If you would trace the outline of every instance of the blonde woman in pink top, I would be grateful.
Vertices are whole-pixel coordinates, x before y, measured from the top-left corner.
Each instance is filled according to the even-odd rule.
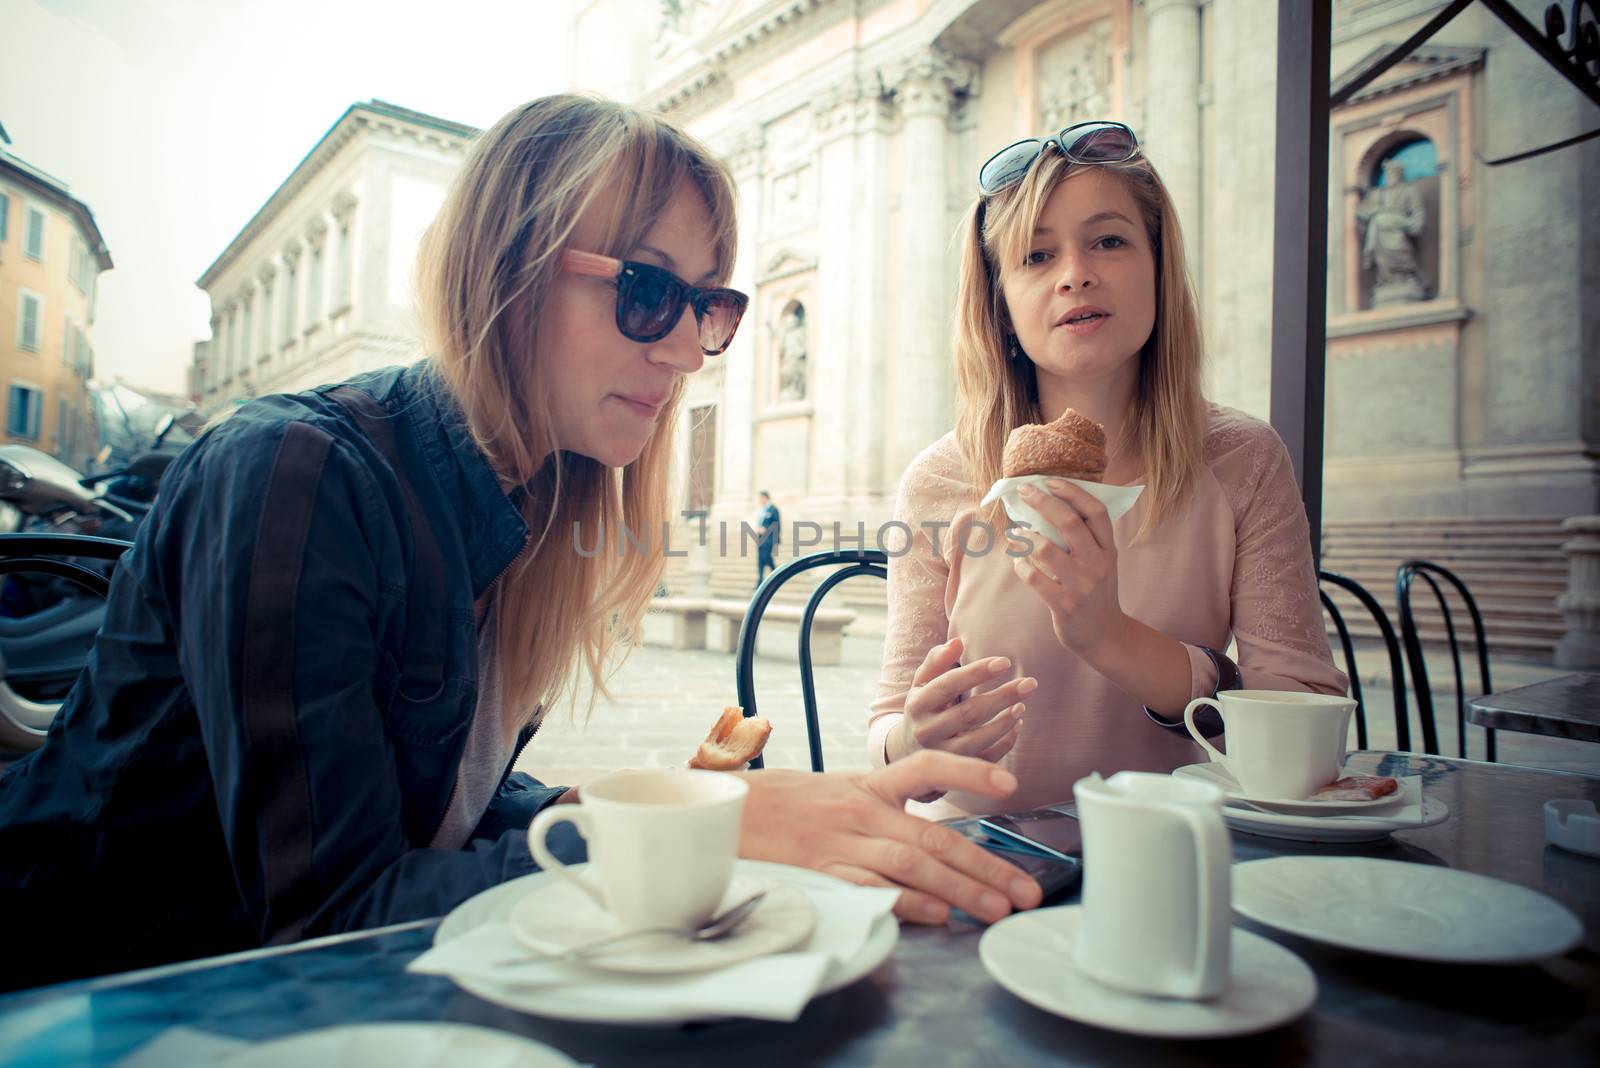
[[[1347,679],[1335,669],[1323,628],[1307,523],[1286,450],[1268,424],[1206,400],[1201,390],[1202,338],[1174,206],[1127,126],[1101,121],[1070,126],[1054,137],[1021,141],[999,152],[980,170],[980,195],[966,217],[955,357],[960,407],[955,429],[916,457],[901,482],[895,517],[914,533],[891,561],[884,669],[869,727],[872,758],[888,764],[925,748],[979,756],[1008,766],[1022,785],[1005,801],[952,792],[928,816],[1024,808],[1070,799],[1072,783],[1088,773],[1133,769],[1163,772],[1205,758],[1182,727],[1181,712],[1191,698],[1237,687],[1343,693]],[[1013,427],[1055,420],[1069,406],[1104,426],[1107,438],[1106,484],[1146,486],[1135,507],[1113,524],[1100,501],[1064,480],[1028,499],[1064,535],[1065,551],[1034,532],[1003,534],[1009,521],[999,504],[977,512],[978,500],[1002,474],[1001,451]]]

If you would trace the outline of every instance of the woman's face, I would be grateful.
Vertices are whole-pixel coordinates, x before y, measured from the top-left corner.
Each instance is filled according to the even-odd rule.
[[[1100,167],[1085,167],[1058,184],[1049,196],[1020,262],[1003,265],[1001,289],[1021,348],[1034,363],[1041,378],[1053,376],[1071,385],[1137,374],[1137,355],[1153,331],[1156,303],[1156,269],[1154,253],[1137,203],[1124,182]]]
[[[657,428],[660,412],[681,376],[697,371],[703,363],[693,311],[687,307],[672,331],[658,342],[639,343],[622,336],[616,325],[616,285],[610,280],[563,272],[558,276],[539,323],[540,381],[548,391],[558,447],[618,468],[636,460]],[[687,179],[640,243],[618,257],[665,268],[692,285],[709,285],[716,274],[712,223],[702,195]],[[600,252],[598,218],[605,213],[597,209],[577,225],[571,248]]]

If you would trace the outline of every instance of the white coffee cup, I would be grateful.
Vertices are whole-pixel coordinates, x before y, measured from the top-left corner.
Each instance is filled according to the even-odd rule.
[[[1077,782],[1074,789],[1082,835],[1084,881],[1082,893],[1083,917],[1072,959],[1079,971],[1106,985],[1141,994],[1200,1000],[1220,995],[1229,983],[1231,926],[1231,838],[1222,817],[1223,792],[1207,783],[1144,772],[1122,771],[1104,780],[1097,773]]]
[[[1355,703],[1347,697],[1288,691],[1228,690],[1213,698],[1191,700],[1184,713],[1185,726],[1199,744],[1230,773],[1247,795],[1267,799],[1303,799],[1340,776],[1347,750],[1347,731]],[[1207,705],[1217,708],[1223,720],[1228,753],[1221,753],[1200,733],[1193,720],[1197,708]]]
[[[529,828],[530,852],[542,868],[565,878],[618,920],[623,929],[650,927],[694,928],[712,916],[723,897],[731,879],[739,845],[742,810],[749,786],[742,778],[722,772],[679,769],[623,771],[582,786],[580,804],[551,806],[538,813]],[[587,874],[581,878],[550,853],[545,841],[550,829],[560,822],[572,822],[588,844]]]

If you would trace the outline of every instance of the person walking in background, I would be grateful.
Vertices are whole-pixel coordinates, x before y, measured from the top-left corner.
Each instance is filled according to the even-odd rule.
[[[769,570],[775,570],[774,552],[780,538],[781,520],[779,509],[773,504],[769,493],[764,490],[759,494],[762,507],[758,521],[761,534],[758,543],[758,587]]]

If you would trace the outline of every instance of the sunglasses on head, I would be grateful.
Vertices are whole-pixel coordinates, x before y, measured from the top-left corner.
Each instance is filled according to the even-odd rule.
[[[570,249],[562,253],[562,269],[570,273],[614,280],[617,288],[616,323],[618,330],[629,339],[644,344],[661,340],[676,327],[686,306],[694,310],[701,351],[707,356],[722,354],[728,347],[750,300],[746,294],[729,288],[695,288],[662,267]]]
[[[1069,125],[1055,135],[1018,141],[998,151],[979,169],[978,182],[981,194],[992,195],[1020,181],[1047,147],[1053,145],[1070,162],[1080,164],[1103,164],[1124,162],[1135,158],[1141,150],[1131,128],[1122,123],[1109,121],[1090,121]]]

